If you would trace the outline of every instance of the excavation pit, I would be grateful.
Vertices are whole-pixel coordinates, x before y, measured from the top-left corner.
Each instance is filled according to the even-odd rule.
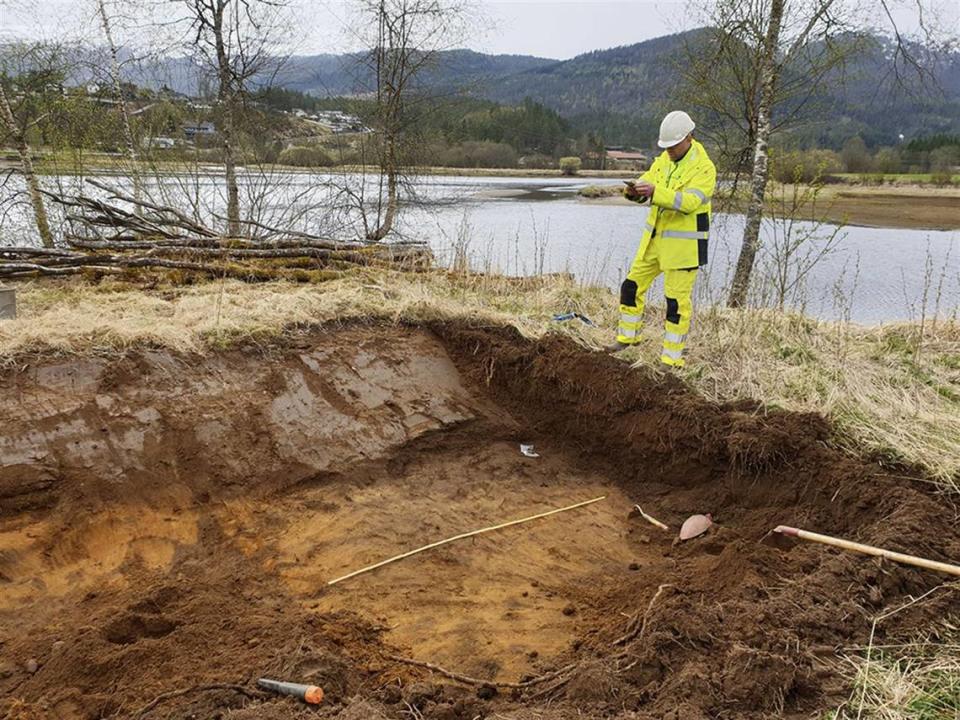
[[[941,584],[940,576],[809,546],[777,547],[765,541],[769,529],[784,522],[947,560],[960,556],[960,533],[922,488],[829,447],[830,427],[818,416],[765,411],[748,403],[717,407],[695,396],[674,377],[650,374],[556,337],[531,342],[510,329],[440,324],[429,327],[358,325],[313,329],[268,346],[237,347],[198,358],[155,349],[131,350],[124,357],[26,358],[3,373],[0,488],[0,692],[12,717],[300,717],[294,702],[258,695],[250,681],[267,675],[325,686],[329,715],[400,718],[410,705],[426,718],[517,717],[548,704],[555,717],[802,717],[839,701],[846,691],[832,667],[839,649],[865,641],[875,616]],[[328,580],[424,544],[601,496],[602,502],[448,544],[329,587]],[[949,592],[902,611],[877,631],[883,636],[909,633],[957,610]],[[403,656],[493,684],[535,682],[527,688],[473,688],[400,661]],[[710,511],[718,523],[702,538],[674,545],[675,533],[685,516]],[[667,533],[629,514],[636,502],[674,528]],[[523,457],[519,443],[535,443],[540,458]]]

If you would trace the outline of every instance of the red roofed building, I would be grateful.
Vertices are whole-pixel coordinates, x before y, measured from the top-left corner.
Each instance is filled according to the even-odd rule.
[[[648,169],[649,165],[649,159],[645,153],[619,148],[610,148],[609,146],[606,150],[606,168],[616,170],[631,170],[642,171]]]

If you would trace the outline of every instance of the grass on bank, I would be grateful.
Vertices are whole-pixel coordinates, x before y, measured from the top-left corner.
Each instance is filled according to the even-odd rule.
[[[616,297],[607,289],[580,286],[565,274],[524,279],[433,271],[420,273],[359,269],[320,284],[211,282],[195,285],[162,285],[150,290],[126,283],[30,282],[18,285],[19,319],[0,323],[0,363],[14,363],[18,356],[35,352],[75,354],[121,351],[142,344],[201,354],[242,341],[266,342],[302,327],[340,319],[375,318],[390,322],[458,318],[517,326],[526,336],[537,337],[549,331],[567,334],[589,347],[600,349],[611,341],[617,317]],[[922,333],[919,325],[901,324],[872,328],[813,320],[799,315],[767,310],[732,311],[718,307],[699,310],[691,333],[685,379],[709,399],[720,401],[749,397],[785,409],[820,412],[831,417],[838,431],[838,441],[853,450],[917,466],[945,489],[960,492],[960,324],[954,321],[927,322]],[[642,344],[621,354],[627,362],[657,363],[662,312],[657,301],[648,313]],[[552,315],[574,310],[594,320],[596,328],[575,320],[556,324]]]
[[[831,177],[850,184],[865,184],[912,185],[938,185],[939,177],[933,173],[885,173],[875,172],[873,173],[830,173]],[[950,176],[950,182],[954,185],[960,185],[960,174],[955,173]]]
[[[960,717],[960,644],[954,641],[940,642],[923,640],[901,645],[890,645],[848,658],[848,674],[851,678],[853,687],[849,700],[833,714],[829,716],[830,720],[952,720]]]

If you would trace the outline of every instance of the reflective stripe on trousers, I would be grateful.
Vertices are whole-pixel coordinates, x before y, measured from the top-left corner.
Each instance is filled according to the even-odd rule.
[[[621,312],[617,340],[622,343],[631,344],[635,342],[639,336],[642,326],[642,316],[626,312]]]
[[[680,367],[684,365],[683,354],[687,335],[676,333],[670,330],[665,330],[661,355],[661,361],[667,364]],[[668,323],[669,326],[674,324]]]
[[[676,351],[664,349],[661,354],[660,358],[661,362],[669,366],[676,367],[683,367],[685,364],[683,357],[682,351]]]
[[[661,268],[658,253],[658,244],[670,241],[659,238],[659,233],[649,241],[642,254],[638,252],[627,275],[627,281],[633,282],[635,291],[625,299],[621,294],[620,317],[617,341],[626,344],[635,344],[640,341],[646,293],[657,276],[663,273],[667,314],[664,325],[663,351],[660,357],[664,363],[678,366],[683,364],[682,354],[685,346],[693,310],[692,301],[693,286],[698,273],[697,269],[681,270]]]

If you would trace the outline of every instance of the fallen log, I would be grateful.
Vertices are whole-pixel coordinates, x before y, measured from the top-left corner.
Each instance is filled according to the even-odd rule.
[[[64,256],[69,256],[76,253],[68,249],[21,246],[16,246],[4,247],[0,246],[0,256],[8,256],[16,258],[35,256],[45,256],[49,257]]]
[[[179,210],[147,199],[135,199],[124,191],[89,178],[87,184],[107,194],[107,199],[80,194],[65,197],[49,191],[43,193],[64,207],[70,230],[65,237],[67,248],[40,248],[22,247],[0,248],[0,278],[67,275],[87,272],[116,273],[135,268],[162,268],[197,272],[213,277],[234,277],[249,280],[268,280],[285,278],[309,280],[320,276],[305,274],[328,266],[337,269],[351,265],[377,266],[402,262],[414,269],[429,265],[433,259],[427,243],[403,242],[389,244],[336,240],[298,231],[288,231],[253,220],[246,220],[244,224],[271,234],[269,239],[250,237],[226,237]],[[128,203],[136,212],[109,201]]]
[[[99,272],[115,274],[123,271],[119,268],[114,267],[91,265],[86,265],[63,267],[54,267],[32,263],[0,263],[0,277],[12,278],[21,277],[27,277],[35,275],[68,275],[86,272]]]
[[[60,275],[77,274],[85,271],[115,273],[125,268],[162,268],[192,271],[215,277],[235,277],[250,280],[271,280],[312,269],[321,269],[334,265],[388,266],[405,259],[425,262],[427,256],[402,257],[380,252],[343,251],[322,249],[276,249],[156,248],[138,254],[64,253],[37,256],[26,254],[0,253],[0,278],[16,278],[37,275]]]

